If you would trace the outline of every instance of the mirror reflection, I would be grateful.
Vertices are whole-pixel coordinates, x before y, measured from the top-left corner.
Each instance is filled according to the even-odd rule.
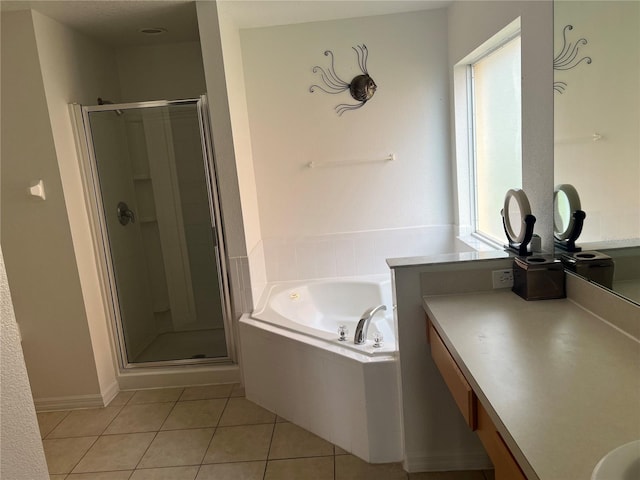
[[[554,231],[556,234],[564,232],[568,229],[571,210],[569,205],[568,198],[563,191],[557,191],[554,196]]]
[[[561,184],[556,186],[554,193],[554,234],[555,244],[559,249],[571,252],[577,252],[581,251],[581,247],[576,246],[576,241],[581,234],[586,214],[581,208],[581,204],[579,195],[575,188],[569,184]]]
[[[612,256],[616,267],[613,289],[640,304],[640,294],[635,293],[640,282],[640,248],[629,248],[640,245],[640,1],[590,1],[556,0],[554,4],[555,123],[554,175],[556,184],[571,184],[577,189],[586,217],[580,239],[583,250],[596,249]],[[564,211],[558,218],[557,230],[563,230],[571,220],[563,197],[555,197],[554,213]]]
[[[508,202],[508,218],[509,224],[513,232],[514,240],[520,238],[522,234],[522,213],[518,202],[515,197],[511,196]]]

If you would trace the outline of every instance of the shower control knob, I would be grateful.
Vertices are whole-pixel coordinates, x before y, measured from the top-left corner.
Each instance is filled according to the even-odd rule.
[[[117,206],[117,216],[119,221],[121,225],[126,225],[130,222],[135,224],[135,215],[133,211],[129,209],[128,205],[124,202],[120,201]]]

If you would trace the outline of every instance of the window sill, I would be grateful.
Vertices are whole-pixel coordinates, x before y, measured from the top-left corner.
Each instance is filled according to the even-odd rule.
[[[459,240],[475,250],[476,251],[504,251],[504,246],[487,238],[474,233],[457,237]]]

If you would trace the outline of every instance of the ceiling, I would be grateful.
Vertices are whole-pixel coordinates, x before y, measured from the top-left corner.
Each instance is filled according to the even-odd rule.
[[[31,8],[105,44],[116,47],[151,44],[198,41],[198,33],[196,9],[193,1],[177,0],[41,0],[37,1],[21,0],[1,0],[0,7],[1,12]],[[447,6],[451,1],[431,0],[222,0],[219,7],[222,14],[230,16],[239,28],[250,28],[377,15],[425,10]],[[139,33],[140,28],[163,28],[168,31],[161,35],[146,35]]]

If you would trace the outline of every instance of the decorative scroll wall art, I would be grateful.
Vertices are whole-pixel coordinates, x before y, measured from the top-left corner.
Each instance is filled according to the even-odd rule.
[[[365,44],[351,48],[356,52],[358,64],[362,74],[356,76],[348,83],[340,78],[336,73],[334,63],[334,54],[329,50],[324,51],[324,55],[330,57],[330,66],[323,68],[319,66],[313,66],[313,73],[319,74],[322,81],[323,85],[314,84],[308,90],[313,93],[319,90],[329,94],[339,94],[348,90],[352,98],[360,103],[354,104],[341,103],[334,108],[340,117],[346,111],[358,109],[371,99],[376,91],[377,85],[368,73],[367,68],[368,50]]]
[[[588,43],[585,38],[580,38],[574,43],[567,41],[567,32],[573,30],[573,25],[566,25],[563,30],[563,43],[561,51],[555,56],[553,65],[555,70],[569,70],[574,68],[584,61],[588,65],[592,63],[591,57],[585,56],[579,59],[579,49]],[[568,83],[561,81],[554,81],[554,90],[560,94],[564,93]]]

